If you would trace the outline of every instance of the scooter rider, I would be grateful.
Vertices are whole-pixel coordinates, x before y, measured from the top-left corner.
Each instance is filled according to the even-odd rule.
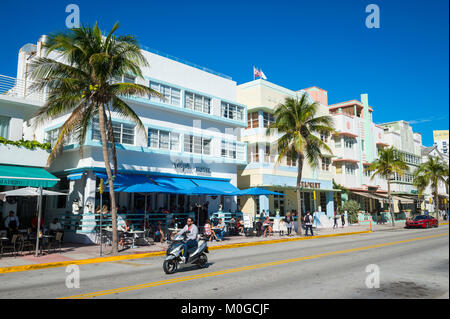
[[[186,240],[184,243],[184,248],[183,255],[181,258],[183,263],[185,263],[188,255],[188,249],[191,248],[196,247],[198,246],[197,239],[198,233],[198,229],[193,220],[190,216],[187,220],[187,224],[184,227],[176,236],[181,235],[186,233]]]

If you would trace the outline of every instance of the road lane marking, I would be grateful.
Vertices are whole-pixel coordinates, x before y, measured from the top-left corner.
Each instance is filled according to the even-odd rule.
[[[276,261],[248,266],[200,274],[169,279],[125,287],[112,289],[101,291],[60,298],[61,299],[84,299],[125,292],[176,283],[210,277],[234,273],[242,271],[251,270],[301,261],[319,258],[329,256],[359,251],[405,243],[421,240],[434,238],[444,236],[449,234],[447,231],[446,233],[428,236],[420,237],[404,240],[380,244],[342,250],[308,256]]]
[[[78,265],[95,264],[107,262],[112,262],[120,260],[128,260],[162,256],[166,254],[165,250],[161,251],[146,253],[138,253],[127,255],[123,255],[107,257],[103,257],[79,260],[74,260],[61,262],[15,266],[0,268],[0,274],[35,270],[60,267],[64,267],[70,265]],[[336,234],[320,235],[308,237],[298,237],[282,239],[257,241],[255,242],[239,243],[207,247],[211,250],[215,250],[262,245],[290,242],[323,238],[345,236],[372,233],[371,231],[359,231],[361,232],[338,233]]]

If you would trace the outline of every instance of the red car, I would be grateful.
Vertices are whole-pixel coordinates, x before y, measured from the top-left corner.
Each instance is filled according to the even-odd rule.
[[[406,223],[406,228],[419,227],[421,228],[438,227],[438,220],[433,217],[425,215],[417,215],[419,216],[415,216],[412,220],[407,220]]]

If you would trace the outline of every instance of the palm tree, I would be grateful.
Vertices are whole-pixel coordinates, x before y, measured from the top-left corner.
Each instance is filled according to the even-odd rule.
[[[297,161],[298,165],[296,189],[298,210],[298,234],[302,235],[301,220],[301,184],[304,161],[306,159],[312,167],[316,167],[320,158],[322,157],[322,149],[331,154],[332,152],[328,145],[314,134],[324,133],[329,134],[334,132],[332,116],[317,116],[318,102],[310,103],[306,94],[302,94],[301,98],[286,98],[284,104],[279,104],[274,111],[274,115],[275,121],[267,128],[267,135],[271,134],[272,128],[283,134],[277,141],[279,154],[276,163],[277,166],[285,156],[294,162]]]
[[[389,148],[380,150],[378,159],[371,163],[371,165],[364,170],[369,171],[374,171],[370,179],[372,180],[377,175],[383,177],[387,179],[388,189],[388,196],[389,212],[391,216],[393,228],[395,226],[394,217],[392,209],[391,188],[391,178],[394,173],[403,176],[408,169],[408,166],[401,155],[392,147]]]
[[[441,161],[436,157],[428,156],[428,160],[420,165],[415,171],[413,177],[413,182],[415,186],[417,186],[419,193],[419,197],[423,193],[424,189],[430,185],[432,187],[434,200],[434,204],[436,215],[438,212],[438,185],[439,181],[443,182],[446,186],[449,173],[449,168],[447,164]]]
[[[142,78],[141,67],[148,65],[134,36],[129,35],[119,36],[114,35],[120,24],[115,24],[107,36],[103,36],[96,22],[93,28],[84,26],[61,33],[50,35],[45,45],[46,55],[32,61],[30,70],[31,78],[35,81],[33,88],[39,90],[48,90],[48,99],[44,106],[40,108],[36,114],[35,122],[36,126],[47,120],[66,114],[71,114],[59,130],[59,136],[48,159],[48,166],[62,150],[64,142],[70,135],[78,142],[82,153],[86,135],[92,119],[98,118],[98,122],[105,166],[107,172],[111,207],[113,235],[112,249],[114,254],[118,254],[117,215],[114,188],[114,180],[117,170],[117,162],[111,112],[115,112],[121,116],[134,122],[139,130],[146,134],[143,124],[138,116],[122,97],[131,96],[143,96],[156,95],[162,97],[159,93],[143,85],[132,83],[121,83],[112,79],[122,79],[122,75],[130,75]],[[52,59],[48,57],[53,51],[59,59]],[[114,169],[114,175],[111,169],[110,156]]]

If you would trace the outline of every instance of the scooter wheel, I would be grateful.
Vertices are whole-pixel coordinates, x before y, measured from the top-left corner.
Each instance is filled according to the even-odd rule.
[[[208,261],[208,259],[206,255],[207,254],[202,253],[199,257],[197,264],[198,267],[200,268],[204,268],[206,265]]]
[[[166,274],[172,274],[176,272],[178,265],[178,264],[176,261],[172,259],[173,260],[165,260],[163,264],[163,269]]]

